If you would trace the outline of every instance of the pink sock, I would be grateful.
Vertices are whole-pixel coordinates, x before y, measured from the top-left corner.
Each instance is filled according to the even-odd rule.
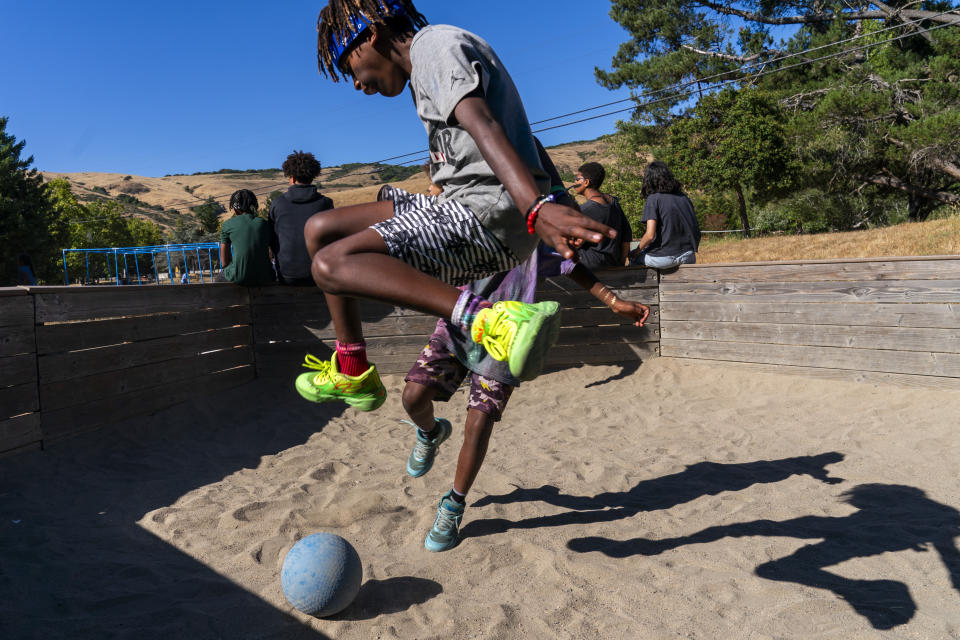
[[[366,349],[365,340],[358,343],[342,343],[337,340],[336,344],[337,362],[340,373],[350,376],[358,376],[364,373],[369,367],[366,354]]]

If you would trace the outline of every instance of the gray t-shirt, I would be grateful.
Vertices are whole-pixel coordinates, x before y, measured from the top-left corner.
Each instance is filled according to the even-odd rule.
[[[517,90],[510,76],[488,43],[472,33],[449,25],[429,25],[416,34],[410,48],[411,65],[410,88],[417,111],[428,133],[432,181],[443,188],[441,199],[452,199],[468,207],[486,228],[521,260],[530,255],[538,242],[538,237],[527,232],[524,216],[483,157],[475,141],[456,121],[454,111],[459,102],[477,89],[481,89],[488,106],[522,160],[532,172],[542,193],[548,193],[550,181],[541,165],[528,120]]]

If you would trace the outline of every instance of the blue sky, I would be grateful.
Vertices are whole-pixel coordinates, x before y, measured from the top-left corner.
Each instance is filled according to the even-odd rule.
[[[426,148],[425,135],[407,92],[393,99],[362,94],[317,74],[315,17],[326,0],[286,0],[268,3],[243,0],[220,2],[169,0],[160,4],[106,0],[84,3],[55,0],[0,0],[2,79],[0,114],[10,117],[7,130],[25,143],[40,170],[63,172],[96,171],[158,176],[170,173],[277,167],[292,149],[310,150],[326,165],[373,161]],[[609,18],[607,0],[537,2],[528,0],[418,0],[417,5],[432,23],[455,24],[479,34],[492,44],[515,79],[531,122],[627,97],[627,90],[610,91],[599,86],[593,76],[594,67],[607,68],[626,32]],[[595,137],[615,130],[616,115],[540,134],[545,145]]]

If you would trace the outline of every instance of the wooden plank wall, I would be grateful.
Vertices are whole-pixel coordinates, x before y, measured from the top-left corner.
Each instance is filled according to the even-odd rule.
[[[601,271],[597,275],[623,297],[649,304],[653,312],[643,330],[616,316],[566,277],[541,281],[537,297],[561,302],[564,327],[546,365],[552,369],[587,364],[626,364],[659,355],[735,363],[814,375],[960,389],[960,257],[688,265],[669,275],[641,268]],[[259,376],[295,377],[306,352],[329,358],[335,334],[322,293],[316,288],[269,287],[246,289],[229,284],[175,286],[0,288],[0,454],[30,448],[125,418],[150,413],[187,399],[241,384]],[[435,317],[364,300],[360,305],[365,335],[382,373],[406,373],[435,327]]]
[[[37,360],[43,441],[47,443],[135,415],[145,415],[191,398],[242,384],[254,378],[251,319],[248,291],[228,284],[173,287],[139,286],[109,287],[41,287],[30,290],[35,304]]]
[[[780,371],[912,385],[960,389],[960,256],[924,258],[817,261],[714,265],[685,265],[674,273],[661,275],[662,352],[663,356],[773,365]]]
[[[628,320],[613,313],[598,300],[569,278],[558,277],[541,280],[538,287],[537,300],[556,300],[562,305],[562,326],[557,344],[548,354],[545,365],[549,369],[559,369],[581,364],[614,364],[635,363],[659,355],[660,317],[657,271],[641,267],[625,269],[596,270],[597,277],[611,288],[618,296],[648,305],[651,311],[644,328],[637,328]]]
[[[0,288],[0,455],[39,448],[41,440],[39,404],[37,385],[36,347],[34,327],[34,301],[24,288]]]
[[[563,323],[558,344],[551,352],[546,364],[549,368],[555,368],[584,363],[608,363],[635,362],[658,354],[659,326],[658,296],[656,272],[642,268],[599,272],[598,276],[620,295],[651,305],[651,316],[646,327],[640,330],[609,311],[598,301],[567,278],[553,278],[540,282],[538,300],[559,300],[563,309]],[[307,352],[329,359],[334,346],[335,336],[333,325],[321,291],[313,287],[263,287],[251,289],[251,304],[258,375],[294,377],[305,370],[299,366]],[[381,373],[403,374],[409,370],[435,328],[437,318],[417,312],[368,301],[359,301],[363,330],[371,355]]]

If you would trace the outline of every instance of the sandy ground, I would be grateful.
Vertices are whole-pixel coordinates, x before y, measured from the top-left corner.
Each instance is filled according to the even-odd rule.
[[[403,473],[412,435],[401,419],[399,375],[386,380],[392,396],[378,412],[367,414],[305,403],[283,382],[263,381],[63,443],[45,452],[0,459],[0,638],[386,638],[903,639],[960,638],[960,440],[957,436],[960,393],[845,383],[659,359],[628,370],[607,366],[575,368],[545,375],[515,393],[469,500],[460,547],[440,555],[421,547],[440,495],[452,481],[460,430],[443,446],[433,471],[417,480]],[[292,611],[283,598],[278,577],[284,555],[296,539],[317,531],[333,531],[352,541],[364,563],[364,584],[354,604],[334,619],[316,620]],[[440,413],[462,424],[465,401],[462,389]]]

